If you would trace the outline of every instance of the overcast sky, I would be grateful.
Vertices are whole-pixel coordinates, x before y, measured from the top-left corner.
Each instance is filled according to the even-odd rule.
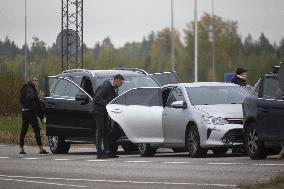
[[[171,21],[170,12],[170,4],[171,0],[84,0],[84,41],[88,47],[93,47],[96,42],[102,41],[108,35],[116,46],[122,46],[125,42],[140,41],[152,31],[157,31],[170,26]],[[255,40],[259,38],[261,31],[272,41],[278,43],[284,36],[284,0],[214,0],[215,4],[215,14],[227,20],[238,21],[239,32],[244,39],[250,32]],[[27,18],[28,22],[27,26],[28,44],[30,45],[32,41],[32,37],[37,36],[41,40],[45,41],[49,46],[56,41],[56,38],[61,29],[61,0],[27,0]],[[21,46],[24,44],[24,0],[0,0],[0,39],[2,40],[7,36]],[[175,28],[182,33],[186,23],[193,21],[194,15],[194,0],[174,0],[174,16]],[[198,18],[206,12],[210,13],[211,9],[211,0],[198,0]]]

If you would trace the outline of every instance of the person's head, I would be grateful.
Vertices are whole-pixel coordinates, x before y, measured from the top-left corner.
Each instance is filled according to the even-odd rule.
[[[36,76],[35,75],[31,75],[28,79],[28,83],[31,84],[35,86],[37,86],[38,82],[38,80]]]
[[[113,85],[116,87],[118,87],[122,86],[124,81],[124,77],[120,74],[116,74],[114,77],[113,81]]]
[[[247,70],[243,68],[237,68],[236,73],[236,75],[240,76],[245,79],[247,78]]]

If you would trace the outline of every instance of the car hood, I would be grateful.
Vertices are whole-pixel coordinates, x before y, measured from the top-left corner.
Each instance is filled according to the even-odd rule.
[[[217,105],[195,105],[195,108],[201,111],[210,115],[210,116],[226,118],[241,118],[243,117],[242,108],[241,104],[219,104]]]

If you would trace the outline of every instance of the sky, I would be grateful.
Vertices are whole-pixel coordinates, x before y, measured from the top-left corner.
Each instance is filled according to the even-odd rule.
[[[84,0],[84,42],[89,47],[94,47],[96,42],[101,42],[104,38],[109,37],[116,47],[122,46],[127,42],[140,41],[152,31],[156,32],[161,30],[166,27],[170,27],[171,21],[171,0]],[[283,22],[284,18],[284,0],[214,0],[214,14],[221,17],[225,20],[238,21],[239,33],[243,40],[249,33],[257,40],[262,32],[267,36],[272,43],[276,42],[278,44],[282,37],[284,39],[284,26]],[[33,40],[32,37],[37,37],[47,43],[48,47],[52,45],[61,29],[61,0],[27,0],[27,42],[30,46]],[[19,46],[24,45],[25,29],[24,25],[25,17],[24,0],[0,0],[0,40],[4,40],[6,35]],[[174,27],[182,34],[186,24],[194,20],[194,0],[174,0]],[[212,0],[197,0],[198,4],[198,18],[205,14],[203,12],[211,13]]]

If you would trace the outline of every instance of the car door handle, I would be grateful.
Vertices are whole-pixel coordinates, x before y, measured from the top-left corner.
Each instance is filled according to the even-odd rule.
[[[55,103],[49,102],[47,104],[48,109],[49,108],[57,108],[58,107]]]
[[[123,111],[119,109],[114,109],[110,111],[117,114],[119,113],[122,113]]]
[[[167,116],[169,114],[167,113],[163,113],[164,116]]]
[[[259,111],[266,113],[270,112],[271,111],[267,108],[263,107],[264,108],[259,108]]]

